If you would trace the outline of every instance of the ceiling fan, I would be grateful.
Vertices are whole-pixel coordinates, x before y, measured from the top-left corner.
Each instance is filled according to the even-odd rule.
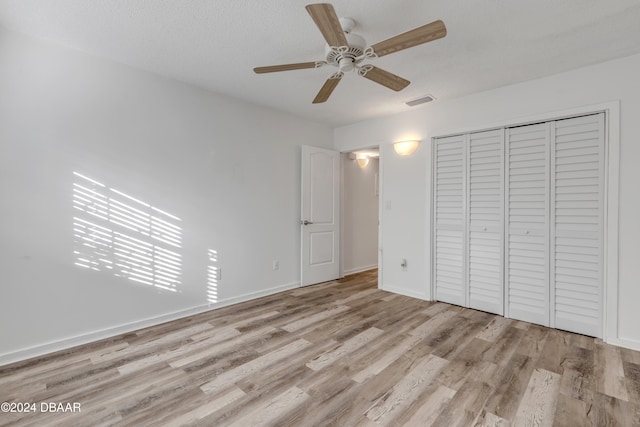
[[[327,44],[325,48],[325,59],[321,61],[306,62],[260,67],[253,68],[254,72],[258,74],[320,67],[330,65],[339,68],[336,72],[332,74],[324,84],[313,101],[314,104],[326,102],[329,97],[347,71],[356,71],[359,75],[395,91],[400,91],[410,84],[408,80],[369,64],[362,64],[365,60],[383,56],[444,37],[447,32],[444,23],[440,20],[435,21],[369,46],[363,37],[351,32],[356,23],[350,18],[339,19],[332,5],[327,3],[307,4],[306,9],[321,32]]]

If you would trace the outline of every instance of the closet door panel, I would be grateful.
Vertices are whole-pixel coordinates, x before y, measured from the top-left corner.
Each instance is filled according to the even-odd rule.
[[[548,248],[549,206],[549,123],[507,129],[506,134],[505,190],[506,196],[505,217],[506,225],[505,262],[506,300],[507,316],[517,319],[549,326],[549,252]]]
[[[552,265],[551,284],[552,326],[563,329],[598,337],[602,335],[602,273],[604,164],[604,114],[554,121],[554,138],[552,162],[552,186],[551,239]]]
[[[468,174],[467,185],[468,189],[467,194],[468,215],[467,238],[468,246],[467,259],[469,307],[503,315],[503,243],[502,239],[503,231],[503,141],[504,129],[469,134],[467,154]]]
[[[465,135],[437,139],[434,143],[434,205],[435,210],[434,221],[434,270],[435,296],[436,300],[466,306],[466,292],[465,253],[466,241],[465,237],[466,205],[465,195],[466,189],[466,166],[465,155],[466,139]]]

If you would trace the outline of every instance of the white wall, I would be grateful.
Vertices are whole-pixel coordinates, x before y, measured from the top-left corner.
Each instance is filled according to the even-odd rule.
[[[396,197],[406,197],[404,187],[396,183],[392,186],[386,183],[397,180],[411,186],[419,182],[420,186],[414,190],[414,197],[429,203],[430,179],[430,143],[431,137],[522,122],[534,117],[552,118],[569,110],[588,109],[593,105],[619,101],[620,158],[619,179],[619,283],[610,282],[607,297],[614,301],[607,301],[606,337],[609,342],[640,349],[640,312],[637,307],[640,296],[638,255],[640,251],[640,200],[636,186],[640,179],[640,85],[637,80],[640,73],[640,54],[536,80],[446,101],[433,103],[401,114],[334,129],[335,148],[342,151],[358,149],[357,141],[383,145],[406,138],[417,138],[423,141],[421,148],[424,152],[423,167],[413,168],[410,173],[399,165],[404,159],[388,156],[384,161],[384,199],[392,200]],[[416,232],[414,254],[423,257],[425,267],[420,277],[398,276],[393,279],[393,286],[409,289],[416,294],[426,294],[430,286],[429,254],[430,246],[427,239],[421,240]],[[403,241],[391,242],[383,239],[383,270],[396,267],[397,260],[407,250]],[[407,235],[416,225],[398,215],[383,220],[385,237],[389,226]],[[430,226],[430,206],[422,219],[428,230]],[[612,123],[612,132],[616,133],[617,123]]]
[[[0,254],[0,364],[209,308],[207,293],[207,249],[217,249],[223,273],[219,286],[219,305],[297,286],[299,279],[300,144],[332,147],[332,129],[306,120],[206,92],[195,87],[54,46],[0,29]],[[117,278],[107,271],[93,271],[74,266],[72,187],[75,170],[182,218],[182,281],[175,293]],[[280,270],[272,271],[272,260],[279,260]]]
[[[360,168],[355,160],[349,159],[349,153],[342,153],[343,180],[342,195],[343,222],[342,243],[343,271],[345,275],[376,268],[378,261],[378,202],[379,198],[375,191],[376,175],[379,170],[379,160],[375,158],[370,158],[368,163],[364,168]]]
[[[429,149],[427,144],[421,144],[416,152],[411,156],[403,157],[396,154],[392,145],[388,143],[380,146],[383,160],[382,183],[381,193],[383,198],[381,210],[382,282],[382,289],[421,299],[429,299],[427,273],[428,246],[426,240],[428,235],[427,206],[425,187],[425,171],[428,167]],[[401,267],[403,259],[406,260],[406,268]]]

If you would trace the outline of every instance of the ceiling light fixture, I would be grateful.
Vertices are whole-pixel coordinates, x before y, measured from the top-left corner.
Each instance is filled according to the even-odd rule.
[[[358,165],[360,168],[364,168],[368,165],[369,161],[368,157],[363,159],[358,159],[356,160]]]
[[[358,165],[360,168],[364,168],[368,165],[369,161],[369,157],[366,155],[361,154],[357,154],[356,157],[356,161]]]

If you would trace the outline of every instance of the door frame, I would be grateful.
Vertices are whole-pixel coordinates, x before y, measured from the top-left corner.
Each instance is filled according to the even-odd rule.
[[[382,290],[382,268],[383,264],[382,235],[382,223],[383,219],[382,215],[383,185],[383,154],[380,145],[370,145],[341,152],[340,179],[340,218],[341,222],[340,245],[340,252],[339,273],[341,278],[345,277],[344,274],[344,229],[345,219],[344,186],[345,182],[344,177],[344,157],[341,155],[363,150],[377,149],[379,153],[378,162],[378,224],[377,255],[378,271],[378,288]]]

